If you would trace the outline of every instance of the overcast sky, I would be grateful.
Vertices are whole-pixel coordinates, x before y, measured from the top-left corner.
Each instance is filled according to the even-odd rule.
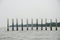
[[[60,19],[60,0],[0,0],[0,27],[6,26],[6,19],[9,18],[20,18],[18,19],[22,18],[24,19],[27,18],[46,18],[50,19],[53,18],[51,19],[58,18]]]

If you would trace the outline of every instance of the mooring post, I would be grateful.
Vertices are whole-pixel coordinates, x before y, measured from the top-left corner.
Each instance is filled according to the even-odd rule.
[[[57,18],[56,21],[56,29],[55,29],[57,32]]]
[[[36,19],[36,30],[38,30],[38,19]]]
[[[16,19],[16,31],[18,31],[18,19]]]
[[[31,19],[31,30],[33,30],[33,19]]]
[[[7,31],[9,31],[9,19],[7,19]]]
[[[23,32],[23,19],[21,19],[21,28]]]
[[[14,31],[14,19],[12,19],[12,31]]]
[[[50,29],[52,32],[52,19],[50,19]]]
[[[41,19],[41,30],[43,30],[43,19]]]
[[[47,19],[45,19],[45,30],[47,30]]]
[[[29,27],[28,22],[28,18],[27,21],[27,31],[28,29],[28,25]]]

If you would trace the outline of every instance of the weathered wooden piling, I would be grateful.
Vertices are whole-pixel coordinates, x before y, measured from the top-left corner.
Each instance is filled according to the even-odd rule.
[[[9,31],[9,19],[7,19],[7,31]]]
[[[52,32],[52,19],[50,19],[50,29]]]
[[[56,26],[55,30],[57,31],[57,18],[56,21]]]
[[[12,31],[14,31],[14,19],[12,19]]]
[[[31,30],[33,30],[33,19],[31,19]]]
[[[47,30],[47,19],[45,19],[45,30]]]
[[[21,28],[23,32],[23,19],[21,19]]]
[[[36,19],[36,24],[33,24],[33,19],[31,19],[31,24],[28,24],[28,19],[26,20],[26,24],[23,25],[23,19],[21,19],[21,23],[22,24],[18,25],[18,19],[16,17],[16,25],[14,25],[14,19],[12,19],[12,25],[9,25],[9,21],[11,20],[7,19],[7,31],[9,31],[9,27],[13,28],[12,29],[12,31],[14,31],[14,27],[16,27],[16,31],[18,31],[18,27],[21,27],[22,32],[24,29],[22,28],[26,27],[27,32],[29,29],[28,29],[30,26],[32,31],[34,26],[36,27],[36,30],[38,30],[38,27],[41,26],[41,29],[42,31],[44,26],[46,31],[48,26],[49,27],[50,27],[51,32],[53,30],[52,27],[55,27],[56,32],[58,29],[57,28],[59,25],[59,21],[58,23],[56,18],[54,23],[52,20],[53,19],[50,19],[50,23],[47,22],[47,19],[45,19],[45,24],[43,23],[43,19],[41,19],[41,24],[38,24],[38,19]]]
[[[18,19],[16,19],[16,31],[18,31]]]
[[[27,31],[28,29],[28,25],[29,27],[28,22],[28,18],[27,21]]]
[[[36,30],[38,30],[38,19],[36,19]]]
[[[41,30],[43,30],[43,19],[41,19]]]

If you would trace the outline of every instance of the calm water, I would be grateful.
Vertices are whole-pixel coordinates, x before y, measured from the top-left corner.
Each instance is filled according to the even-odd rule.
[[[0,28],[0,40],[60,40],[60,31],[58,27],[58,31],[55,31],[53,27],[53,31],[51,31],[50,32],[49,27],[47,31],[43,30],[42,32],[40,29],[40,27],[38,31],[35,30],[35,27],[33,31],[32,32],[29,27],[29,32],[28,30],[27,32],[25,27],[24,30],[25,31],[18,30],[20,31],[11,31],[11,30],[7,32],[6,29],[7,28]]]

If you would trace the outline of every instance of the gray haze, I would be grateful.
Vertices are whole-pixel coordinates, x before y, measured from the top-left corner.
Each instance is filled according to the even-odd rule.
[[[53,18],[51,19],[56,18],[60,18],[60,0],[0,0],[0,27],[6,26],[6,19],[9,18],[49,18],[47,19]]]

